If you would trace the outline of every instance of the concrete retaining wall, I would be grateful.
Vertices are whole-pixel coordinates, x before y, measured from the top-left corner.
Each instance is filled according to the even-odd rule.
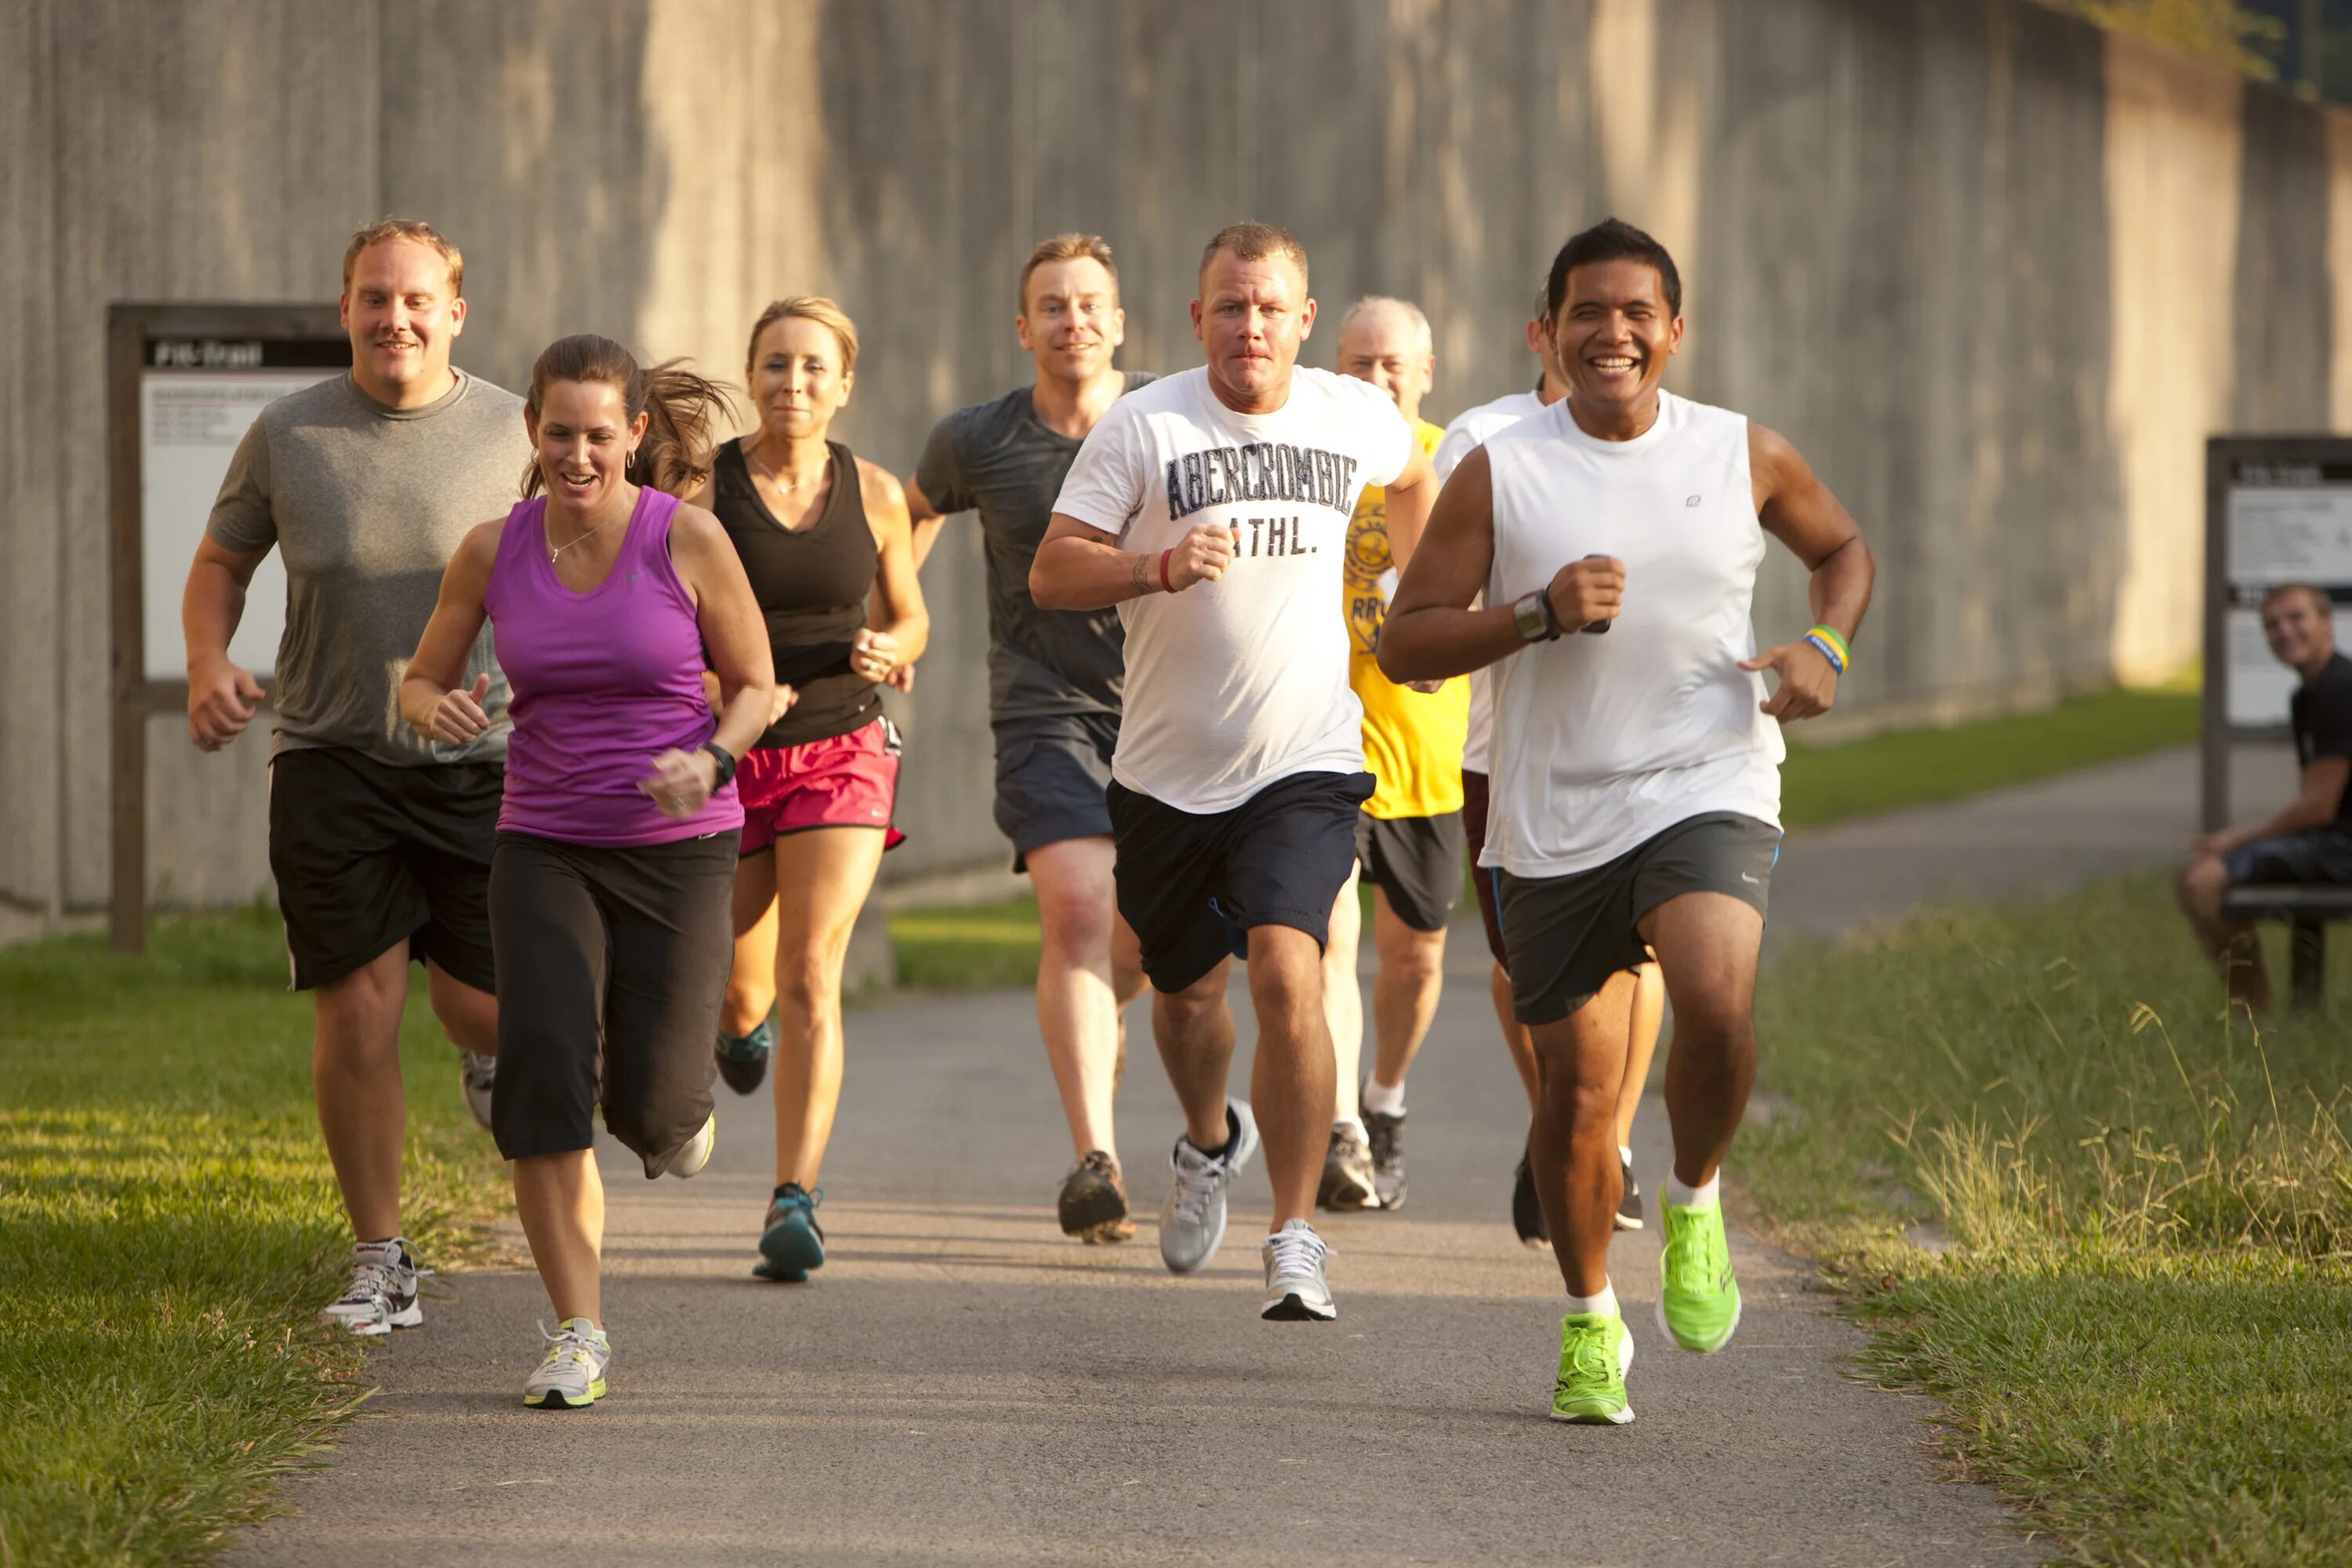
[[[0,16],[0,463],[13,491],[0,516],[0,931],[39,930],[101,906],[107,892],[107,613],[102,322],[110,300],[331,298],[348,230],[386,211],[431,216],[466,247],[472,312],[460,362],[512,385],[551,336],[589,328],[732,373],[750,318],[778,293],[835,292],[866,339],[845,438],[903,472],[936,416],[1019,380],[1012,276],[1035,237],[1068,226],[1104,231],[1123,258],[1130,366],[1191,363],[1185,310],[1199,243],[1225,220],[1266,216],[1303,236],[1328,309],[1370,289],[1418,298],[1436,323],[1435,418],[1531,380],[1518,329],[1549,253],[1574,226],[1615,210],[1673,245],[1689,281],[1684,392],[1743,408],[1790,436],[1865,523],[1884,563],[1880,595],[1845,698],[1859,715],[1957,711],[2179,668],[2197,648],[2202,438],[2215,430],[2323,429],[2352,414],[2352,122],[2017,0],[854,0],[744,6],[717,0],[19,0]],[[901,714],[910,738],[894,880],[1001,860],[990,817],[980,558],[972,528],[954,525],[927,571],[935,648]],[[162,719],[153,731],[151,877],[164,902],[219,904],[264,889],[261,743],[202,758]],[[1775,564],[1759,611],[1773,630],[1802,619],[1800,574]]]

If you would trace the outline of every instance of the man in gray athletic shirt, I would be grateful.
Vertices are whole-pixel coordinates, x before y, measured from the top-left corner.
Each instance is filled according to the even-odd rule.
[[[359,229],[343,256],[341,315],[352,346],[352,371],[269,404],[235,453],[187,581],[184,601],[192,741],[206,752],[229,744],[251,721],[263,689],[226,655],[254,571],[273,546],[281,551],[289,582],[271,769],[270,861],[286,924],[293,986],[315,996],[314,1086],[320,1123],[355,1235],[352,1283],[321,1315],[366,1335],[420,1323],[415,1254],[400,1233],[399,1201],[405,1120],[398,1047],[410,959],[425,963],[431,1007],[460,1050],[464,1085],[475,1115],[487,1127],[497,1024],[486,883],[502,787],[507,694],[485,629],[466,674],[492,727],[463,747],[421,742],[401,719],[396,690],[454,551],[470,528],[501,515],[516,498],[527,450],[520,398],[450,366],[450,349],[465,321],[460,253],[425,223],[388,219]]]
[[[1028,592],[1030,568],[1063,482],[1087,435],[1118,395],[1153,377],[1112,367],[1125,329],[1110,247],[1097,235],[1063,234],[1038,244],[1022,271],[1016,331],[1036,363],[1035,384],[950,415],[936,426],[907,489],[919,563],[947,515],[976,508],[983,531],[989,591],[991,704],[996,758],[995,821],[1014,845],[1013,868],[1031,874],[1038,900],[1043,945],[1037,985],[1039,1021],[1069,1123],[1076,1164],[1066,1179],[1058,1206],[1064,1232],[1094,1242],[1125,1240],[1133,1234],[1113,1133],[1113,1097],[1123,1059],[1122,1009],[1142,988],[1136,938],[1114,910],[1111,827],[1106,799],[1125,678],[1123,632],[1116,611],[1040,610]]]

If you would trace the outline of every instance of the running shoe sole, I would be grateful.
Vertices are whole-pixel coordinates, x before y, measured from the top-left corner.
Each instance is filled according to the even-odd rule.
[[[574,1405],[561,1390],[550,1390],[540,1395],[524,1394],[524,1403],[529,1407],[538,1409],[589,1409],[607,1394],[607,1384],[605,1379],[598,1378],[591,1384],[586,1399]]]
[[[719,1079],[733,1091],[740,1095],[749,1095],[759,1088],[765,1079],[771,1053],[763,1051],[755,1058],[747,1059],[731,1057],[726,1051],[714,1047]]]
[[[803,1282],[813,1270],[823,1266],[825,1257],[823,1240],[815,1233],[812,1220],[805,1213],[793,1213],[765,1231],[758,1247],[766,1264],[754,1271],[787,1282]]]
[[[1554,1408],[1549,1412],[1550,1419],[1567,1424],[1597,1425],[1631,1425],[1636,1418],[1629,1402],[1618,1412],[1612,1414],[1564,1414]],[[1634,1359],[1634,1343],[1629,1329],[1622,1333],[1619,1358],[1621,1380],[1629,1372]]]
[[[1058,1222],[1065,1235],[1091,1240],[1095,1232],[1126,1223],[1129,1208],[1118,1191],[1107,1180],[1073,1198],[1066,1186],[1058,1205]]]
[[[1668,1342],[1691,1353],[1710,1354],[1718,1352],[1731,1342],[1739,1324],[1744,1308],[1744,1300],[1735,1302],[1731,1319],[1721,1338],[1712,1344],[1701,1347],[1685,1344],[1675,1334],[1666,1319],[1664,1303],[1662,1299],[1655,1308],[1655,1318],[1659,1330]]]
[[[1292,1291],[1266,1302],[1262,1312],[1262,1319],[1272,1321],[1334,1321],[1338,1315],[1336,1304],[1322,1309],[1309,1304],[1297,1292]]]

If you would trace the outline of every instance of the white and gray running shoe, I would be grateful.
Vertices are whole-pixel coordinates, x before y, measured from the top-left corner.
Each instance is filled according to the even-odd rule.
[[[1160,1215],[1160,1243],[1164,1263],[1172,1273],[1190,1274],[1205,1266],[1215,1255],[1223,1239],[1227,1221],[1226,1189],[1233,1175],[1246,1166],[1258,1150],[1259,1135],[1250,1107],[1241,1100],[1228,1100],[1229,1141],[1222,1154],[1214,1157],[1197,1149],[1186,1136],[1180,1136],[1171,1151],[1171,1163],[1173,1179]]]
[[[672,1158],[663,1174],[684,1179],[697,1176],[707,1167],[715,1147],[716,1120],[714,1110],[696,1134]]]
[[[1266,1282],[1263,1317],[1269,1321],[1326,1321],[1335,1320],[1338,1312],[1326,1280],[1325,1261],[1331,1250],[1307,1221],[1294,1218],[1266,1238],[1261,1247]]]
[[[354,1244],[352,1281],[343,1294],[320,1310],[321,1320],[340,1324],[354,1333],[370,1336],[387,1334],[394,1329],[419,1326],[423,1321],[416,1286],[419,1275],[415,1256],[404,1238],[395,1237],[383,1242]]]
[[[492,1099],[496,1075],[496,1056],[481,1055],[459,1048],[461,1088],[466,1100],[476,1121],[486,1131],[492,1126]]]
[[[605,1374],[613,1352],[605,1334],[585,1317],[575,1317],[560,1321],[557,1333],[541,1332],[550,1344],[543,1361],[526,1381],[523,1403],[533,1408],[578,1408],[590,1406],[608,1392]]]

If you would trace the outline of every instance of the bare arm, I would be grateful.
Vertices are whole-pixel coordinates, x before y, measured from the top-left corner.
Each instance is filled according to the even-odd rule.
[[[697,600],[697,620],[717,683],[719,722],[712,740],[738,758],[752,747],[768,725],[776,687],[765,623],[737,552],[713,514],[699,507],[680,505],[671,527],[672,561]]]
[[[1128,552],[1117,548],[1116,536],[1057,511],[1031,566],[1030,591],[1041,609],[1097,610],[1158,592],[1181,593],[1200,582],[1218,579],[1232,559],[1234,531],[1207,524],[1195,524],[1176,546],[1158,553]]]
[[[1528,646],[1518,632],[1514,605],[1469,608],[1486,584],[1494,558],[1492,487],[1487,456],[1482,447],[1462,461],[1437,495],[1423,540],[1429,548],[1415,551],[1390,605],[1375,658],[1383,674],[1397,684],[1449,678],[1493,664]],[[1622,564],[1611,558],[1594,557],[1564,565],[1545,588],[1558,623],[1569,631],[1616,616],[1623,584]]]
[[[2224,856],[2255,839],[2309,831],[2333,824],[2352,773],[2352,760],[2340,756],[2321,756],[2302,766],[2298,794],[2267,819],[2200,838],[2196,845],[2210,853]]]
[[[916,478],[910,475],[903,483],[906,504],[911,527],[911,542],[914,564],[919,572],[931,552],[947,515],[939,510],[923,492]]]
[[[1439,487],[1429,459],[1415,441],[1407,468],[1385,488],[1387,513],[1386,524],[1391,558],[1401,574],[1408,565],[1423,538]]]
[[[492,521],[469,531],[445,572],[436,607],[404,672],[398,693],[403,718],[426,741],[460,745],[487,730],[490,721],[479,706],[489,688],[488,675],[479,675],[470,691],[457,687],[487,616],[483,602],[504,523]]]
[[[183,623],[188,676],[191,741],[202,750],[214,752],[227,744],[248,725],[265,691],[257,679],[228,658],[228,645],[241,619],[248,585],[268,551],[236,552],[220,545],[208,535],[200,541],[184,591]]]
[[[919,658],[927,645],[929,622],[919,580],[908,499],[898,479],[861,459],[857,466],[866,511],[880,554],[868,626],[858,632],[853,641],[852,666],[866,679],[879,682]]]
[[[1874,576],[1874,561],[1853,519],[1787,440],[1770,429],[1749,425],[1750,464],[1755,502],[1762,527],[1791,550],[1811,573],[1807,590],[1813,624],[1832,626],[1850,644],[1867,609]],[[1826,712],[1833,704],[1839,673],[1831,661],[1801,637],[1772,647],[1742,663],[1747,670],[1774,669],[1779,684],[1762,710],[1785,722]]]

